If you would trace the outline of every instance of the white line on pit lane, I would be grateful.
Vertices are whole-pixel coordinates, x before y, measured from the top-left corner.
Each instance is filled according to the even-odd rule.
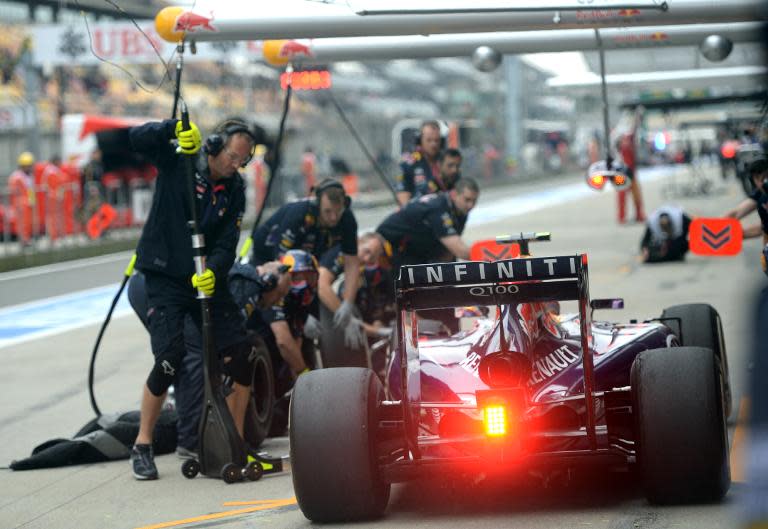
[[[0,349],[13,345],[102,322],[118,289],[119,283],[72,293],[0,309]],[[536,191],[479,205],[470,215],[470,224],[475,225],[489,223],[505,218],[516,216],[595,193],[580,181],[564,185],[554,184],[555,188]],[[5,280],[11,274],[17,274],[14,278],[29,276],[127,259],[133,252],[123,252],[106,256],[0,274],[0,279]],[[669,174],[670,167],[660,167],[641,171],[641,181],[652,181]],[[132,312],[125,296],[121,296],[112,318],[124,317]]]
[[[0,273],[0,282],[6,281],[71,270],[79,268],[110,263],[117,261],[122,261],[127,262],[134,251],[126,251],[107,255],[62,262],[12,271]]]

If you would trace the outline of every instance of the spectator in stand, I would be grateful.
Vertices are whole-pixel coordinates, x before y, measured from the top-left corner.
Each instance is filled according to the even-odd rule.
[[[34,155],[30,152],[25,151],[20,154],[17,160],[17,168],[8,178],[8,189],[10,197],[11,207],[16,236],[25,245],[29,245],[33,232],[33,212],[36,201],[33,174],[33,168],[35,161]]]

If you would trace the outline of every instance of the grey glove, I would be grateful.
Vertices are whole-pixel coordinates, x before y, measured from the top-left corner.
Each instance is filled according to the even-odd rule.
[[[355,314],[355,308],[354,304],[349,302],[345,300],[341,303],[340,307],[336,310],[333,316],[333,325],[338,328],[342,327],[346,327],[349,323],[351,319]]]
[[[344,342],[347,347],[354,350],[362,349],[366,343],[366,339],[364,329],[361,321],[356,318],[350,318],[349,322],[344,329]]]
[[[392,332],[392,328],[390,327],[379,327],[376,331],[377,336],[382,337],[388,337],[390,336]]]
[[[305,323],[303,331],[304,332],[304,336],[310,339],[315,339],[320,338],[321,334],[321,326],[319,321],[313,316],[309,315]]]

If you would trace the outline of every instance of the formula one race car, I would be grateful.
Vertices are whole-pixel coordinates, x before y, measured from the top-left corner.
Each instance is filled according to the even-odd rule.
[[[661,316],[641,323],[619,324],[591,320],[595,309],[623,308],[623,299],[589,299],[587,254],[561,256],[403,266],[395,283],[398,315],[396,340],[384,386],[372,371],[359,368],[331,368],[302,375],[295,386],[290,414],[290,444],[295,492],[301,510],[310,521],[325,522],[366,519],[381,515],[388,504],[390,484],[439,471],[520,474],[534,469],[539,473],[590,464],[621,470],[637,469],[649,502],[660,503],[719,501],[727,492],[730,482],[726,418],[730,411],[730,387],[720,319],[713,307],[703,304],[678,305],[664,310]],[[432,337],[419,332],[425,316],[452,314],[455,306],[465,314],[482,315],[462,322],[463,330],[449,335],[430,322]],[[526,251],[529,240],[548,239],[548,234],[522,234],[497,240],[505,244],[519,243]]]

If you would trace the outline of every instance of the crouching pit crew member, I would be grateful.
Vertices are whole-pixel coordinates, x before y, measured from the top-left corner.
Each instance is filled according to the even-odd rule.
[[[469,213],[476,205],[479,194],[479,185],[472,178],[461,178],[456,183],[455,188],[448,192],[427,195],[417,200],[413,200],[400,210],[388,216],[376,229],[392,247],[395,273],[403,265],[450,261],[454,259],[469,259],[470,248],[461,238]]]
[[[381,235],[375,232],[366,232],[358,240],[358,258],[361,263],[361,284],[356,297],[355,306],[360,314],[360,318],[351,318],[351,325],[362,326],[367,337],[379,337],[379,331],[387,320],[387,307],[391,308],[394,301],[391,290],[391,275],[388,266],[384,266],[383,257],[390,258],[392,253],[391,246]],[[318,296],[322,305],[332,313],[337,311],[342,301],[333,288],[334,282],[344,274],[344,255],[338,245],[331,252],[327,252],[319,264],[319,273]],[[319,322],[310,314],[305,331],[306,336],[314,338],[320,337]],[[346,344],[351,347],[360,346],[364,344]],[[395,315],[393,309],[390,314]]]
[[[351,201],[345,193],[341,183],[332,179],[325,179],[318,184],[314,191],[314,196],[281,206],[264,224],[254,229],[252,234],[253,246],[252,262],[257,263],[278,259],[288,251],[294,249],[301,249],[315,257],[317,261],[322,261],[325,253],[332,250],[334,246],[339,245],[344,256],[344,269],[346,284],[343,300],[334,314],[334,326],[337,331],[345,333],[349,340],[359,340],[353,333],[359,334],[359,326],[348,325],[355,313],[354,302],[360,283],[359,260],[357,254],[357,222],[350,208]]]
[[[227,286],[227,274],[234,261],[245,204],[244,184],[237,170],[251,160],[255,142],[247,125],[239,121],[224,121],[207,140],[201,153],[202,140],[198,127],[191,122],[189,131],[182,130],[181,120],[168,120],[144,124],[127,130],[127,139],[133,149],[149,158],[159,170],[151,210],[138,245],[136,268],[144,274],[148,301],[147,319],[155,362],[143,388],[140,427],[131,455],[133,475],[139,480],[158,479],[152,448],[153,431],[168,389],[181,365],[186,350],[184,342],[184,320],[188,314],[197,328],[201,328],[201,308],[196,296],[198,289],[209,295],[213,330],[217,342],[223,333],[228,336],[229,347],[219,350],[225,374],[234,380],[233,391],[227,398],[227,403],[241,438],[253,369],[248,360],[249,346],[244,325]],[[194,200],[198,212],[199,226],[206,243],[206,271],[199,276],[195,272],[191,239],[188,224],[191,217],[188,200],[188,179],[186,159],[177,154],[175,139],[182,154],[195,155]]]
[[[641,241],[641,250],[643,261],[647,263],[669,261],[683,260],[689,249],[688,236],[691,220],[678,206],[663,206],[652,213],[647,220],[645,233]]]
[[[270,435],[283,435],[286,425],[290,391],[297,377],[311,369],[314,361],[314,342],[303,339],[304,327],[316,296],[318,280],[318,266],[315,257],[302,250],[289,250],[280,261],[287,269],[287,294],[268,307],[253,312],[248,319],[247,328],[256,332],[264,341],[271,357],[275,376],[275,394],[276,400]]]
[[[452,191],[428,195],[411,201],[405,206],[385,219],[376,229],[393,248],[393,277],[397,279],[400,266],[427,263],[452,261],[456,259],[469,259],[471,249],[461,238],[469,214],[476,204],[479,196],[479,187],[475,181],[469,178],[460,178]],[[458,323],[451,310],[438,309],[421,312],[421,316],[442,321],[451,332],[458,332]]]

